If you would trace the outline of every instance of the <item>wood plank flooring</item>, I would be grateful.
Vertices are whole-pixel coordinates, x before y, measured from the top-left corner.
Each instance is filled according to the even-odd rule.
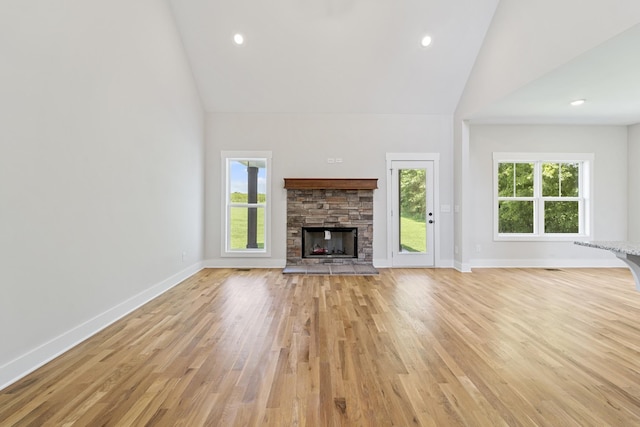
[[[0,393],[0,426],[373,426],[640,426],[640,296],[627,269],[579,269],[552,271],[541,269],[486,269],[465,275],[451,270],[411,269],[383,269],[378,276],[322,276],[282,275],[280,270],[206,269]]]

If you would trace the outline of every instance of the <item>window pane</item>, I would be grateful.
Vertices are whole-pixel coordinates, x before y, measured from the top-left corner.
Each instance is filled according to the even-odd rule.
[[[546,197],[558,197],[560,193],[559,176],[559,163],[544,163],[542,166],[542,195]]]
[[[516,163],[516,197],[532,197],[534,194],[534,182],[533,177],[534,165],[531,163]]]
[[[544,206],[545,218],[545,233],[579,233],[579,202],[575,201],[568,202],[546,201]]]
[[[579,197],[579,163],[543,163],[542,168],[542,185],[543,183],[542,194],[545,197]]]
[[[533,201],[499,201],[499,233],[523,233],[530,234],[534,232],[534,205]]]
[[[498,195],[501,197],[512,197],[515,195],[514,186],[514,163],[499,163],[498,168]]]
[[[532,197],[534,194],[534,184],[533,175],[534,167],[533,163],[500,163],[498,166],[498,195],[501,197]]]
[[[426,244],[427,240],[426,229],[426,169],[399,169],[399,183],[400,187],[399,191],[400,248],[400,252],[426,252]]]
[[[231,159],[229,163],[230,203],[266,203],[266,160],[260,159],[256,160],[236,159]]]
[[[580,183],[579,174],[580,169],[578,163],[563,163],[560,170],[561,184],[561,189],[560,196],[565,197],[579,197],[579,181]]]
[[[230,244],[229,250],[264,249],[265,235],[265,209],[257,207],[230,207],[230,214],[229,222]]]

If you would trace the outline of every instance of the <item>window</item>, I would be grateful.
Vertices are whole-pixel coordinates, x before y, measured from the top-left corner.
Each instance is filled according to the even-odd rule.
[[[223,170],[224,196],[223,233],[224,239],[223,254],[229,256],[265,256],[269,254],[269,210],[270,202],[269,198],[270,180],[269,174],[271,156],[271,152],[222,152]]]
[[[494,223],[494,236],[496,240],[569,240],[579,236],[584,237],[589,235],[590,225],[590,169],[593,158],[592,154],[538,154],[516,153],[494,153],[494,204],[495,208]]]

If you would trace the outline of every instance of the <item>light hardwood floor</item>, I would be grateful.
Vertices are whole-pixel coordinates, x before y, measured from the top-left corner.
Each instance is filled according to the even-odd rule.
[[[486,269],[465,275],[451,270],[410,269],[382,270],[379,276],[319,276],[281,275],[280,270],[206,269],[0,393],[0,426],[91,426],[95,425],[328,426],[504,426],[640,426],[640,293],[635,291],[632,277],[626,269],[584,269],[549,271],[542,269]]]

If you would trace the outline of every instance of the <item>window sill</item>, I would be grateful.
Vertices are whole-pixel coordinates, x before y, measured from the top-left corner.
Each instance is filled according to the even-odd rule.
[[[224,251],[221,253],[221,257],[230,258],[263,258],[271,256],[270,252],[266,251],[252,251],[246,250],[248,251]]]
[[[590,236],[586,234],[571,234],[569,235],[546,235],[542,236],[526,235],[502,235],[494,236],[493,240],[497,242],[572,242],[576,240],[590,239]]]

